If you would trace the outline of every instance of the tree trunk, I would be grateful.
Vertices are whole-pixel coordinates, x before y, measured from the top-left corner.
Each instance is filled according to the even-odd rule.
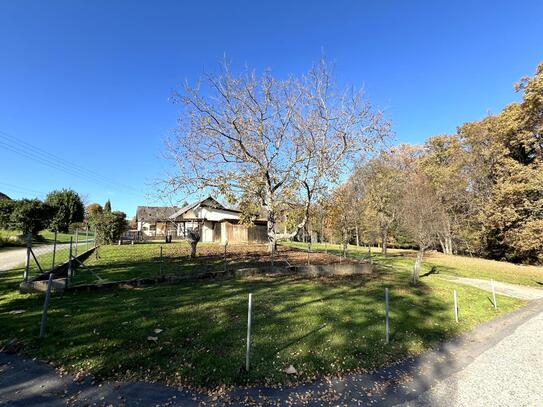
[[[356,243],[357,247],[360,246],[359,237],[359,228],[357,224],[355,227],[356,239]]]
[[[452,255],[453,253],[453,247],[452,238],[451,236],[447,236],[445,240],[445,244],[446,250],[445,254]]]
[[[385,224],[385,226],[381,228],[382,246],[381,244],[382,254],[386,256],[387,254],[387,246],[388,232],[388,228]]]
[[[275,215],[272,211],[268,210],[267,223],[268,247],[268,251],[270,254],[274,254],[276,250],[277,242],[275,236]]]
[[[418,283],[420,271],[424,254],[424,249],[422,248],[421,247],[417,253],[417,255],[413,269],[412,276],[412,281],[415,286]]]
[[[191,250],[190,254],[190,258],[195,258],[196,256],[197,251],[197,247],[198,241],[190,241],[190,246]]]

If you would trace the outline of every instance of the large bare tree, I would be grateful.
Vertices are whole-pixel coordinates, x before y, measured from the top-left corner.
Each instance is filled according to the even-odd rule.
[[[327,63],[323,59],[304,76],[276,80],[268,70],[259,76],[249,69],[240,75],[233,74],[228,63],[223,64],[219,73],[215,75],[207,74],[194,86],[186,84],[181,92],[175,94],[175,100],[185,107],[179,118],[178,132],[167,144],[168,155],[175,160],[177,167],[175,174],[166,179],[166,183],[173,191],[188,194],[210,188],[231,203],[238,203],[248,218],[259,207],[265,208],[267,215],[267,231],[271,250],[275,249],[277,240],[294,236],[307,222],[311,204],[350,169],[350,165],[372,150],[389,132],[389,126],[379,111],[375,110],[365,98],[362,89],[340,89],[336,84]],[[276,226],[290,207],[303,208],[300,221],[288,230],[277,230]]]

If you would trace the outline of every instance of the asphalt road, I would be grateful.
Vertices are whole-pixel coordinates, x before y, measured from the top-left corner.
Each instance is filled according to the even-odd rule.
[[[17,249],[12,249],[0,251],[0,271],[8,271],[13,269],[25,263],[26,255],[26,248],[15,248]],[[41,255],[53,251],[54,245],[40,245],[35,248],[36,255]],[[63,244],[57,244],[57,250],[69,248],[69,243],[65,243]],[[85,242],[78,243],[78,247],[84,245]]]

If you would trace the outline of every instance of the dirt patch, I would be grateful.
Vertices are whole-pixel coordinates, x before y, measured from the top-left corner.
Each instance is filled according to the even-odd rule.
[[[243,263],[253,265],[268,264],[272,261],[277,264],[289,265],[294,266],[309,265],[346,264],[358,264],[359,262],[353,259],[344,259],[338,256],[331,254],[319,252],[310,252],[301,249],[284,247],[279,247],[273,258],[267,250],[266,245],[256,245],[231,245],[227,246],[226,258],[230,262]],[[220,260],[224,258],[224,246],[203,246],[198,249],[198,258],[203,262],[215,260]]]

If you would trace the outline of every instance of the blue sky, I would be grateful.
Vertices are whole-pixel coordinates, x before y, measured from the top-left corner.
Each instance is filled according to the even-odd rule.
[[[519,98],[512,86],[521,76],[534,74],[537,63],[543,61],[543,1],[451,1],[378,1],[290,2],[222,1],[213,2],[147,1],[45,1],[5,0],[0,3],[0,133],[0,182],[0,190],[15,198],[41,196],[52,189],[71,187],[85,196],[89,203],[111,199],[113,207],[134,215],[137,204],[157,204],[145,196],[152,193],[151,181],[163,174],[170,164],[162,159],[163,140],[175,126],[179,109],[168,98],[183,80],[195,81],[202,72],[214,70],[225,53],[239,67],[246,64],[258,70],[270,67],[276,76],[304,73],[323,53],[335,63],[339,82],[365,87],[370,101],[385,110],[399,142],[421,143],[427,136],[453,132],[458,125],[499,111],[503,106]],[[53,166],[47,152],[60,156],[66,161]],[[27,153],[13,152],[13,136],[28,143],[14,148]]]

